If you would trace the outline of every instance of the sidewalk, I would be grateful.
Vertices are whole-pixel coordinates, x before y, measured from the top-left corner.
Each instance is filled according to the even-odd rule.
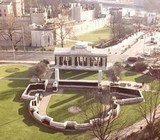
[[[0,64],[36,64],[40,62],[38,61],[29,61],[25,60],[27,61],[14,60],[0,60]],[[50,61],[50,63],[51,65],[55,63],[54,61]]]

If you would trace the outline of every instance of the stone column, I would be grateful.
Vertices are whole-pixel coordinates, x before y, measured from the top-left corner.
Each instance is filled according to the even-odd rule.
[[[99,64],[100,60],[99,62],[100,58],[101,57],[97,57],[97,67],[99,67]]]
[[[84,66],[84,57],[82,57],[82,66]]]
[[[102,67],[105,67],[105,58],[102,58]]]
[[[100,84],[102,80],[102,70],[99,70],[98,73],[98,84]]]
[[[68,62],[69,59],[67,55],[66,58],[67,66],[69,66],[69,60]]]
[[[73,60],[71,60],[72,64],[72,67],[76,66],[75,65],[75,57],[73,55],[71,59]]]
[[[57,64],[55,65],[59,66],[60,65],[59,62],[59,56],[56,57],[56,62]]]
[[[55,81],[58,82],[59,82],[59,69],[57,67],[55,70]]]
[[[95,65],[95,57],[91,57],[93,58],[93,68]]]
[[[107,58],[105,58],[105,67],[107,67]]]
[[[80,57],[77,57],[77,66],[81,65],[80,64]]]
[[[64,66],[65,57],[63,55],[62,59],[63,57],[62,65]]]
[[[90,67],[90,57],[87,57],[87,66]]]

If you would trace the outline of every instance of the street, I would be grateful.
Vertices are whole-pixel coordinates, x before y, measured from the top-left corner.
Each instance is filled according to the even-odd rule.
[[[157,42],[158,44],[151,44],[150,41],[151,36],[150,36],[146,36],[145,38],[141,39],[139,39],[137,43],[132,46],[128,48],[124,51],[125,48],[127,47],[137,39],[135,38],[137,38],[143,34],[144,33],[138,33],[140,34],[133,35],[133,36],[114,46],[107,48],[104,49],[104,50],[108,55],[108,63],[114,63],[117,61],[122,61],[126,60],[129,56],[133,56],[145,54],[143,53],[155,49],[153,48],[158,47],[159,42],[159,39]],[[42,51],[28,52],[30,51],[23,52],[19,52],[19,51],[15,53],[16,55],[15,59],[14,59],[12,50],[11,52],[4,51],[0,51],[0,58],[1,62],[4,61],[39,61],[43,59],[48,59],[51,63],[51,61],[53,62],[54,61],[53,52],[51,51]],[[160,34],[160,33],[156,33],[155,36],[152,36],[153,37],[157,38]],[[109,48],[109,52],[108,50]]]

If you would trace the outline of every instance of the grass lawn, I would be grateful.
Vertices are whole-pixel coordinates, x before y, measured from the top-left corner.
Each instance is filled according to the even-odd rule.
[[[23,91],[28,84],[28,81],[20,80],[22,81],[10,80],[0,80],[0,140],[28,140],[32,139],[37,140],[41,139],[44,140],[87,140],[89,139],[88,132],[81,134],[65,135],[62,133],[54,132],[54,131],[42,126],[38,123],[29,115],[28,108],[28,104],[29,102],[20,98]],[[54,117],[52,118],[58,119],[63,121],[67,120],[78,119],[79,122],[83,121],[81,115],[76,118],[76,115],[67,114],[65,109],[69,106],[76,105],[76,103],[81,102],[84,97],[84,94],[87,92],[81,91],[66,91],[64,97],[61,95],[56,95],[52,97],[48,107],[48,113]],[[136,104],[134,105],[130,105],[122,106],[120,116],[117,120],[121,124],[123,124],[123,122],[126,122],[125,126],[128,126],[141,119],[143,118],[138,114],[138,113],[136,109],[139,105],[140,104]],[[13,65],[10,65],[6,66],[2,66],[1,65],[0,70],[1,77],[6,76],[25,77],[25,72],[28,68],[24,66],[14,65],[14,69],[15,67],[21,70],[18,71],[13,73],[10,73],[6,72],[6,69],[11,68],[13,68]],[[24,75],[20,74],[18,74],[22,72],[23,73],[24,71]],[[63,115],[60,113],[64,113]],[[81,95],[78,94],[81,93]],[[140,103],[143,104],[145,103]]]
[[[59,133],[54,132],[54,131],[44,127],[37,123],[34,119],[30,117],[28,110],[28,102],[20,98],[23,91],[26,86],[27,86],[28,82],[26,81],[18,81],[0,80],[0,89],[1,87],[0,94],[0,140],[28,140],[32,139],[37,140],[43,139],[41,140],[54,140],[52,139],[59,140],[66,140],[70,139],[81,140],[85,140],[84,135],[74,135],[70,136]]]
[[[111,37],[111,33],[109,28],[107,27],[103,27],[105,28],[102,28],[92,32],[84,34],[85,35],[76,36],[75,39],[76,40],[90,42],[94,43],[101,40],[106,39],[104,40],[109,40]]]
[[[3,65],[1,66],[0,67],[0,77],[20,77],[20,78],[24,77],[28,77],[29,75],[28,71],[28,67],[23,65]]]
[[[138,104],[128,105],[121,106],[121,111],[119,116],[114,123],[116,124],[115,128],[124,128],[128,126],[130,126],[139,121],[143,119],[142,115],[139,110],[140,105],[141,106],[145,109],[145,104],[146,106],[146,112],[149,113],[150,109],[150,100],[151,102],[150,98],[152,98],[152,102],[154,103],[156,101],[157,97],[154,93],[148,92],[144,93],[143,94],[145,100],[146,101]],[[158,102],[160,105],[160,98],[158,98]],[[151,108],[154,109],[154,108],[155,107]]]
[[[98,71],[86,71],[74,70],[76,71],[68,70],[60,70],[60,79],[76,80],[80,79],[83,80],[81,79],[86,80],[98,80]],[[104,72],[103,74],[103,78],[102,76],[103,80],[106,80],[106,76]],[[55,78],[53,77],[55,76],[53,72],[52,78]]]
[[[50,100],[47,110],[47,114],[52,117],[57,121],[64,122],[68,120],[75,121],[79,122],[77,123],[82,123],[95,116],[89,111],[88,106],[89,105],[95,106],[95,102],[92,97],[88,95],[89,91],[85,90],[64,90],[60,92],[56,95],[53,95]],[[69,108],[74,106],[78,107],[82,110],[77,113],[73,113],[68,111]],[[90,115],[87,117],[85,116],[85,112]]]
[[[139,74],[132,72],[127,71],[123,72],[121,76],[121,80],[128,81],[133,81],[139,83],[146,82],[144,83],[149,83],[153,81],[155,79],[153,77],[141,74]]]
[[[60,70],[60,79],[76,80],[80,79],[87,80],[98,80],[98,71],[86,71],[74,70],[76,71],[70,70]],[[135,72],[124,71],[121,75],[121,80],[126,81],[132,81],[140,83],[144,81],[145,83],[149,83],[153,81],[154,79],[155,78],[146,75],[134,73]],[[107,78],[105,72],[103,72],[102,78],[103,80],[107,80]],[[54,74],[53,72],[52,78],[54,78]]]

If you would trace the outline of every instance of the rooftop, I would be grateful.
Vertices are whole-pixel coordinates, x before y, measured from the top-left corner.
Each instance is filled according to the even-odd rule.
[[[72,48],[55,48],[54,54],[57,55],[84,55],[91,56],[89,55],[93,56],[91,55],[96,56],[104,56],[106,57],[107,55],[105,51],[104,53],[104,50],[93,48],[91,47],[93,46],[87,46],[89,45],[85,42],[80,42],[76,43]]]

